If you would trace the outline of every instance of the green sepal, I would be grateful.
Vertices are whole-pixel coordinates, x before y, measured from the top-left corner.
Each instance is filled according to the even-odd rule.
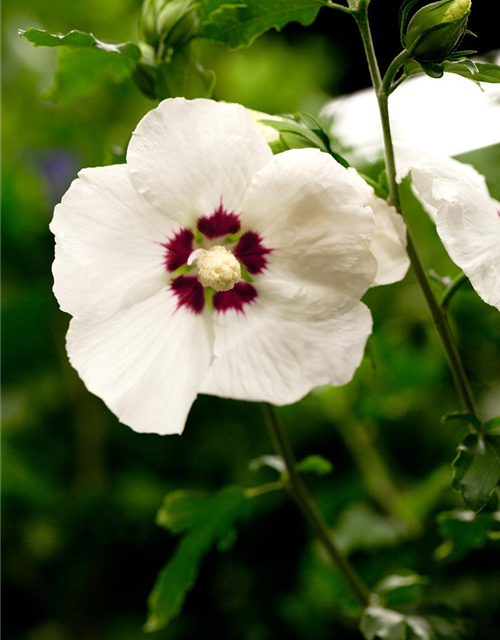
[[[364,180],[368,185],[372,187],[374,191],[376,196],[382,199],[386,200],[388,196],[388,192],[381,183],[373,179],[365,174],[358,171],[358,173]]]
[[[420,61],[420,65],[425,74],[432,78],[441,78],[444,74],[444,67],[443,63],[437,62],[426,62]]]
[[[485,434],[471,434],[466,437],[458,448],[458,453],[452,465],[453,469],[452,487],[457,491],[462,493],[464,501],[468,508],[475,512],[479,512],[489,501],[500,480],[500,435]]]

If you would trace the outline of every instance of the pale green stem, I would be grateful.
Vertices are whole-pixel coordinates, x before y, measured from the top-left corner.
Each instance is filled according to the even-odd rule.
[[[325,521],[317,505],[307,489],[299,473],[296,469],[296,458],[287,433],[273,407],[266,403],[261,403],[264,418],[277,453],[282,457],[286,468],[285,487],[295,502],[312,529],[323,545],[330,558],[340,572],[353,595],[363,608],[369,605],[371,593],[351,566],[347,558],[337,546]]]
[[[464,409],[472,414],[477,415],[474,397],[459,353],[446,316],[434,295],[416,247],[413,241],[411,232],[408,227],[407,238],[407,249],[414,273],[428,305],[433,320],[445,351],[456,389]],[[388,94],[384,87],[384,82],[381,76],[375,52],[366,7],[365,10],[356,12],[354,16],[358,25],[363,43],[373,85],[377,96],[383,132],[385,153],[385,161],[389,187],[389,202],[403,215],[396,176],[396,165],[390,125],[388,105]],[[391,66],[391,75],[397,73],[394,62]]]

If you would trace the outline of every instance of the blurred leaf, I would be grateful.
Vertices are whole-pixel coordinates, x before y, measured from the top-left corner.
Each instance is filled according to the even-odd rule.
[[[218,544],[220,550],[229,548],[235,540],[234,522],[245,514],[248,502],[242,489],[238,487],[227,487],[214,496],[203,496],[184,491],[177,491],[167,495],[164,504],[157,514],[157,524],[176,534],[185,533],[184,537],[178,545],[173,556],[160,573],[148,600],[148,617],[144,629],[149,632],[156,631],[164,627],[180,613],[186,596],[195,583],[202,557],[214,544]]]
[[[475,514],[464,510],[454,510],[440,513],[437,518],[441,535],[444,539],[441,545],[436,551],[436,557],[440,559],[450,559],[457,560],[462,558],[472,549],[482,548],[488,541],[500,539],[500,512]]]
[[[368,607],[363,614],[360,625],[360,629],[367,640],[459,640],[468,636],[470,632],[469,623],[458,616],[456,610],[445,605],[416,605],[409,608],[404,612],[377,606]]]
[[[480,511],[488,502],[500,479],[500,436],[494,435],[483,435],[469,434],[458,448],[458,453],[453,463],[453,480],[452,485],[455,490],[460,491],[467,506],[474,512]]]
[[[422,595],[422,588],[429,582],[427,578],[409,571],[407,572],[389,576],[382,580],[375,586],[374,591],[382,597],[385,604],[391,606],[395,606],[415,601],[420,599]]]
[[[473,63],[476,70],[475,70],[467,63],[471,61],[462,61],[456,62],[446,61],[444,64],[444,71],[448,73],[454,73],[475,82],[498,83],[500,82],[500,66],[494,64],[482,63]]]
[[[215,82],[215,75],[213,71],[204,69],[199,62],[191,43],[181,48],[176,48],[168,62],[161,62],[156,65],[152,65],[144,63],[139,63],[134,74],[134,78],[138,86],[145,95],[153,99],[160,100],[172,97],[184,97],[188,99],[211,96]]]
[[[76,30],[71,31],[65,35],[55,35],[43,30],[32,28],[25,30],[19,30],[19,35],[35,46],[52,47],[58,47],[95,48],[106,53],[117,54],[132,60],[138,60],[141,55],[139,47],[132,42],[128,42],[117,44],[104,43],[91,34]]]
[[[55,84],[43,95],[46,99],[60,103],[66,103],[78,97],[91,93],[105,76],[109,77],[113,81],[119,83],[125,81],[131,76],[133,69],[130,60],[116,54],[109,54],[95,48],[83,49],[64,48],[59,51],[58,64],[55,76]]]
[[[332,473],[334,467],[330,461],[319,455],[314,454],[307,457],[297,463],[296,470],[302,473],[313,473],[319,476],[324,476]]]
[[[454,411],[447,414],[442,417],[442,425],[450,421],[460,421],[464,422],[469,425],[471,425],[477,429],[481,429],[481,424],[475,415],[469,412]]]
[[[280,456],[274,455],[264,455],[250,461],[249,466],[250,470],[256,472],[264,466],[268,467],[281,473],[285,472],[286,468],[283,460]]]
[[[484,428],[485,430],[490,432],[494,431],[496,432],[500,427],[500,416],[499,416],[492,418],[484,423]]]
[[[227,43],[232,50],[248,46],[259,36],[271,29],[279,30],[290,22],[298,22],[306,27],[314,22],[320,8],[327,3],[323,0],[243,0],[231,3],[226,0],[202,0],[200,7],[200,19],[201,25],[197,36]]]
[[[337,542],[344,552],[348,554],[359,549],[368,550],[385,546],[391,546],[396,544],[400,541],[403,532],[396,522],[382,516],[366,504],[362,503],[350,506],[342,514],[333,532]]]

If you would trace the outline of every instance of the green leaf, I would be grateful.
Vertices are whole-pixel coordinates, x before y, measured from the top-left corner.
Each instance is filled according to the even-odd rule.
[[[335,538],[338,544],[347,555],[358,550],[370,550],[383,547],[396,545],[404,535],[404,531],[397,522],[381,515],[371,507],[363,502],[349,506],[342,514],[333,532]]]
[[[486,422],[483,424],[485,431],[492,432],[497,432],[500,428],[500,416],[499,416],[492,418]]]
[[[500,479],[500,436],[493,435],[469,434],[458,448],[458,453],[453,463],[453,478],[452,485],[455,490],[460,491],[467,506],[474,512],[480,511],[488,502]]]
[[[286,467],[282,457],[275,455],[264,455],[250,461],[249,466],[250,470],[254,472],[258,471],[263,467],[268,467],[276,471],[281,474],[286,471]]]
[[[60,103],[66,103],[78,97],[91,93],[106,76],[114,82],[121,83],[128,79],[133,74],[133,67],[130,60],[116,54],[108,54],[96,48],[81,49],[73,48],[64,48],[59,51],[58,62],[54,85],[43,95],[46,99]]]
[[[436,557],[441,560],[445,559],[458,560],[464,557],[470,550],[482,548],[488,541],[500,539],[500,512],[475,514],[464,510],[454,510],[440,513],[437,518],[440,532],[443,538],[443,542],[436,551]]]
[[[43,30],[33,28],[25,30],[19,30],[18,34],[37,47],[41,46],[46,47],[61,47],[94,48],[107,53],[117,54],[132,60],[138,60],[141,55],[139,47],[132,42],[128,42],[117,44],[104,43],[91,34],[77,30],[73,30],[65,35],[55,35]]]
[[[472,425],[477,430],[481,429],[481,424],[477,417],[473,413],[467,412],[458,411],[454,411],[447,414],[443,416],[441,420],[442,424],[446,424],[447,422],[454,421],[464,422],[468,425]]]
[[[448,73],[455,73],[475,82],[498,83],[500,82],[500,66],[494,64],[484,63],[473,63],[477,70],[471,69],[470,65],[465,61],[454,62],[450,61],[446,61],[444,64],[444,71]]]
[[[423,587],[430,581],[425,577],[421,576],[410,571],[386,577],[375,586],[374,591],[381,596],[384,604],[390,606],[395,606],[414,601],[421,599]]]
[[[454,608],[439,604],[433,605],[418,604],[399,610],[377,606],[371,606],[364,611],[359,628],[367,640],[460,640],[470,635],[470,626],[468,622],[459,616]]]
[[[313,473],[319,476],[325,476],[333,472],[333,465],[330,461],[319,455],[314,454],[306,457],[296,464],[296,470],[302,473]]]
[[[184,534],[173,556],[160,573],[148,600],[148,616],[144,629],[149,632],[156,631],[164,627],[180,613],[187,594],[195,584],[201,560],[211,547],[217,544],[221,551],[231,547],[236,537],[234,522],[246,514],[248,502],[243,489],[238,487],[228,487],[213,496],[204,496],[184,491],[177,491],[167,495],[163,505],[157,514],[157,523],[175,534]]]
[[[248,46],[259,36],[271,29],[279,30],[290,22],[298,22],[304,26],[308,26],[313,23],[321,7],[327,4],[326,0],[242,0],[238,2],[229,2],[225,0],[201,0],[199,14],[201,25],[197,36],[227,43],[231,49],[235,49]]]

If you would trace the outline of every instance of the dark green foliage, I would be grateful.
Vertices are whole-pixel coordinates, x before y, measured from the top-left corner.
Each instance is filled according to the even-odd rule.
[[[488,502],[500,479],[500,435],[469,434],[458,448],[458,453],[453,463],[453,488],[461,492],[467,506],[474,512],[480,511]]]
[[[454,510],[447,512],[443,512],[439,514],[437,519],[440,532],[443,537],[443,543],[436,551],[436,555],[439,559],[454,560],[459,560],[466,556],[471,550],[483,548],[489,541],[500,541],[500,511],[475,514],[464,510]]]
[[[181,610],[186,596],[195,584],[201,559],[213,545],[219,543],[219,548],[226,550],[234,539],[234,523],[247,512],[248,502],[243,489],[236,487],[228,487],[212,497],[199,495],[182,491],[177,491],[167,495],[157,517],[157,524],[165,528],[175,535],[184,534],[182,539],[178,545],[174,555],[160,573],[148,600],[149,613],[144,629],[149,632],[156,631],[167,625]]]

